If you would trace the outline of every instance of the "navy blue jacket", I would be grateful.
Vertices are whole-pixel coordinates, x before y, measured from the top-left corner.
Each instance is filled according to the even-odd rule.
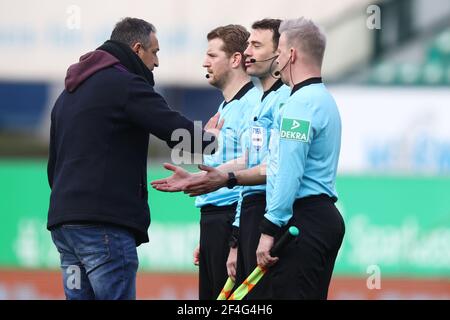
[[[51,194],[47,226],[49,230],[58,225],[71,222],[109,223],[128,228],[135,234],[137,245],[148,241],[147,231],[150,224],[146,171],[149,137],[150,133],[165,141],[172,147],[179,142],[170,140],[174,129],[183,128],[188,129],[194,139],[194,123],[169,108],[165,100],[141,77],[129,72],[119,64],[115,63],[111,66],[102,65],[100,70],[94,70],[87,75],[75,75],[75,84],[68,88],[62,92],[55,104],[51,114],[50,151],[48,165],[48,179],[51,189]],[[203,141],[203,149],[208,145],[209,141]]]

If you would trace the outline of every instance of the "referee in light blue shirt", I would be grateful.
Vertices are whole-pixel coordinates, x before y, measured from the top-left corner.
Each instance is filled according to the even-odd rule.
[[[260,235],[258,226],[264,216],[266,205],[266,184],[258,185],[243,185],[241,191],[236,211],[236,216],[233,225],[233,232],[235,237],[237,235],[237,268],[236,283],[242,283],[248,275],[252,272],[256,265],[256,250]],[[273,118],[289,95],[290,89],[278,79],[264,94],[261,101],[261,105],[252,112],[248,130],[248,134],[243,145],[248,154],[247,163],[248,172],[252,168],[259,167],[259,175],[264,175],[264,171],[263,166],[267,158],[270,135],[273,123]],[[271,297],[269,290],[270,286],[269,276],[258,282],[258,286],[249,293],[246,298],[252,300],[270,299]],[[239,184],[240,174],[246,171],[237,171],[236,176]]]
[[[334,204],[337,199],[335,183],[341,140],[341,121],[335,101],[322,82],[321,75],[321,66],[326,43],[325,37],[317,26],[310,20],[302,18],[283,21],[280,27],[280,40],[278,50],[279,71],[282,80],[292,88],[291,95],[285,104],[278,120],[278,129],[274,145],[271,149],[267,172],[267,207],[265,216],[260,225],[261,236],[257,250],[258,264],[264,267],[272,266],[272,297],[276,299],[326,299],[336,257],[342,242],[345,229],[343,219]],[[269,252],[277,237],[290,225],[299,226],[300,236],[280,253],[280,258],[271,257]]]
[[[249,113],[258,102],[261,92],[253,85],[245,71],[243,54],[249,34],[244,27],[237,25],[227,25],[213,30],[207,35],[208,47],[204,65],[208,72],[208,82],[222,91],[225,99],[219,107],[220,119],[224,121],[219,137],[219,148],[213,156],[204,156],[204,164],[211,167],[217,167],[242,156],[241,140],[247,128],[248,123],[243,120],[249,118]],[[240,187],[230,185],[216,191],[196,197],[195,205],[201,210],[200,227],[199,280],[199,299],[204,300],[211,300],[216,299],[227,279],[226,261],[229,253],[228,241],[231,235],[232,225],[235,215],[236,206],[240,192]]]
[[[264,216],[266,204],[265,165],[272,126],[274,118],[290,94],[290,88],[279,79],[273,75],[279,38],[279,27],[282,20],[266,18],[253,23],[246,51],[244,53],[246,57],[247,74],[259,79],[264,92],[259,102],[250,115],[247,133],[243,143],[243,147],[248,155],[246,169],[235,172],[237,183],[243,185],[236,211],[236,216],[233,225],[233,233],[230,242],[230,252],[227,264],[228,274],[235,275],[236,283],[242,283],[245,279],[254,269],[256,265],[256,249],[258,245],[260,234],[258,226]],[[245,298],[251,300],[270,299],[270,277],[266,276],[258,284]],[[260,181],[254,180],[245,185],[241,175],[247,174],[249,178],[252,172]]]

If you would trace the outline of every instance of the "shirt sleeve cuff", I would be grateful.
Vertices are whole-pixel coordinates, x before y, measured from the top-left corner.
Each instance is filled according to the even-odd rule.
[[[275,224],[271,222],[271,221],[264,217],[261,222],[259,228],[262,234],[263,233],[273,237],[280,232],[281,228]]]
[[[238,244],[239,234],[239,228],[235,226],[233,226],[229,241],[229,246],[232,248],[236,248]]]

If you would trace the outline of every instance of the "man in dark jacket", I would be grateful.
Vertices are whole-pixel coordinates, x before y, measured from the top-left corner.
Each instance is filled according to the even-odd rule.
[[[194,147],[194,131],[198,130],[191,121],[169,108],[164,98],[154,91],[153,68],[158,65],[158,42],[153,25],[143,20],[132,18],[125,18],[116,25],[110,40],[97,49],[82,56],[79,62],[69,67],[65,81],[65,89],[57,99],[51,115],[50,151],[48,165],[48,177],[51,193],[47,227],[60,254],[66,299],[134,299],[136,274],[138,266],[136,246],[148,241],[147,231],[150,224],[150,216],[147,198],[147,179],[146,175],[149,132],[167,142],[171,148],[180,142],[171,140],[173,130],[181,128],[188,131]],[[213,148],[208,146],[214,138],[203,134],[202,151]]]

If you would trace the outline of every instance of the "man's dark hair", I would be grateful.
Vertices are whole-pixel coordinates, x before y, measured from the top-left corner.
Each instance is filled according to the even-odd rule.
[[[282,20],[278,19],[271,19],[267,18],[254,22],[252,25],[252,29],[267,30],[271,30],[273,33],[272,41],[273,40],[274,49],[275,51],[278,47],[279,40],[280,36],[279,29]]]
[[[156,32],[156,28],[152,24],[145,21],[141,19],[136,18],[126,17],[117,23],[111,35],[110,40],[118,41],[128,45],[132,47],[135,43],[140,42],[144,48],[144,49],[148,49],[151,45],[149,36],[151,32]]]
[[[243,26],[230,24],[231,25],[221,26],[214,29],[208,33],[207,38],[208,41],[218,38],[222,40],[224,44],[222,49],[227,55],[229,57],[237,52],[244,56],[244,52],[246,48],[248,39],[250,34]],[[242,59],[242,64],[244,67],[245,59]]]

